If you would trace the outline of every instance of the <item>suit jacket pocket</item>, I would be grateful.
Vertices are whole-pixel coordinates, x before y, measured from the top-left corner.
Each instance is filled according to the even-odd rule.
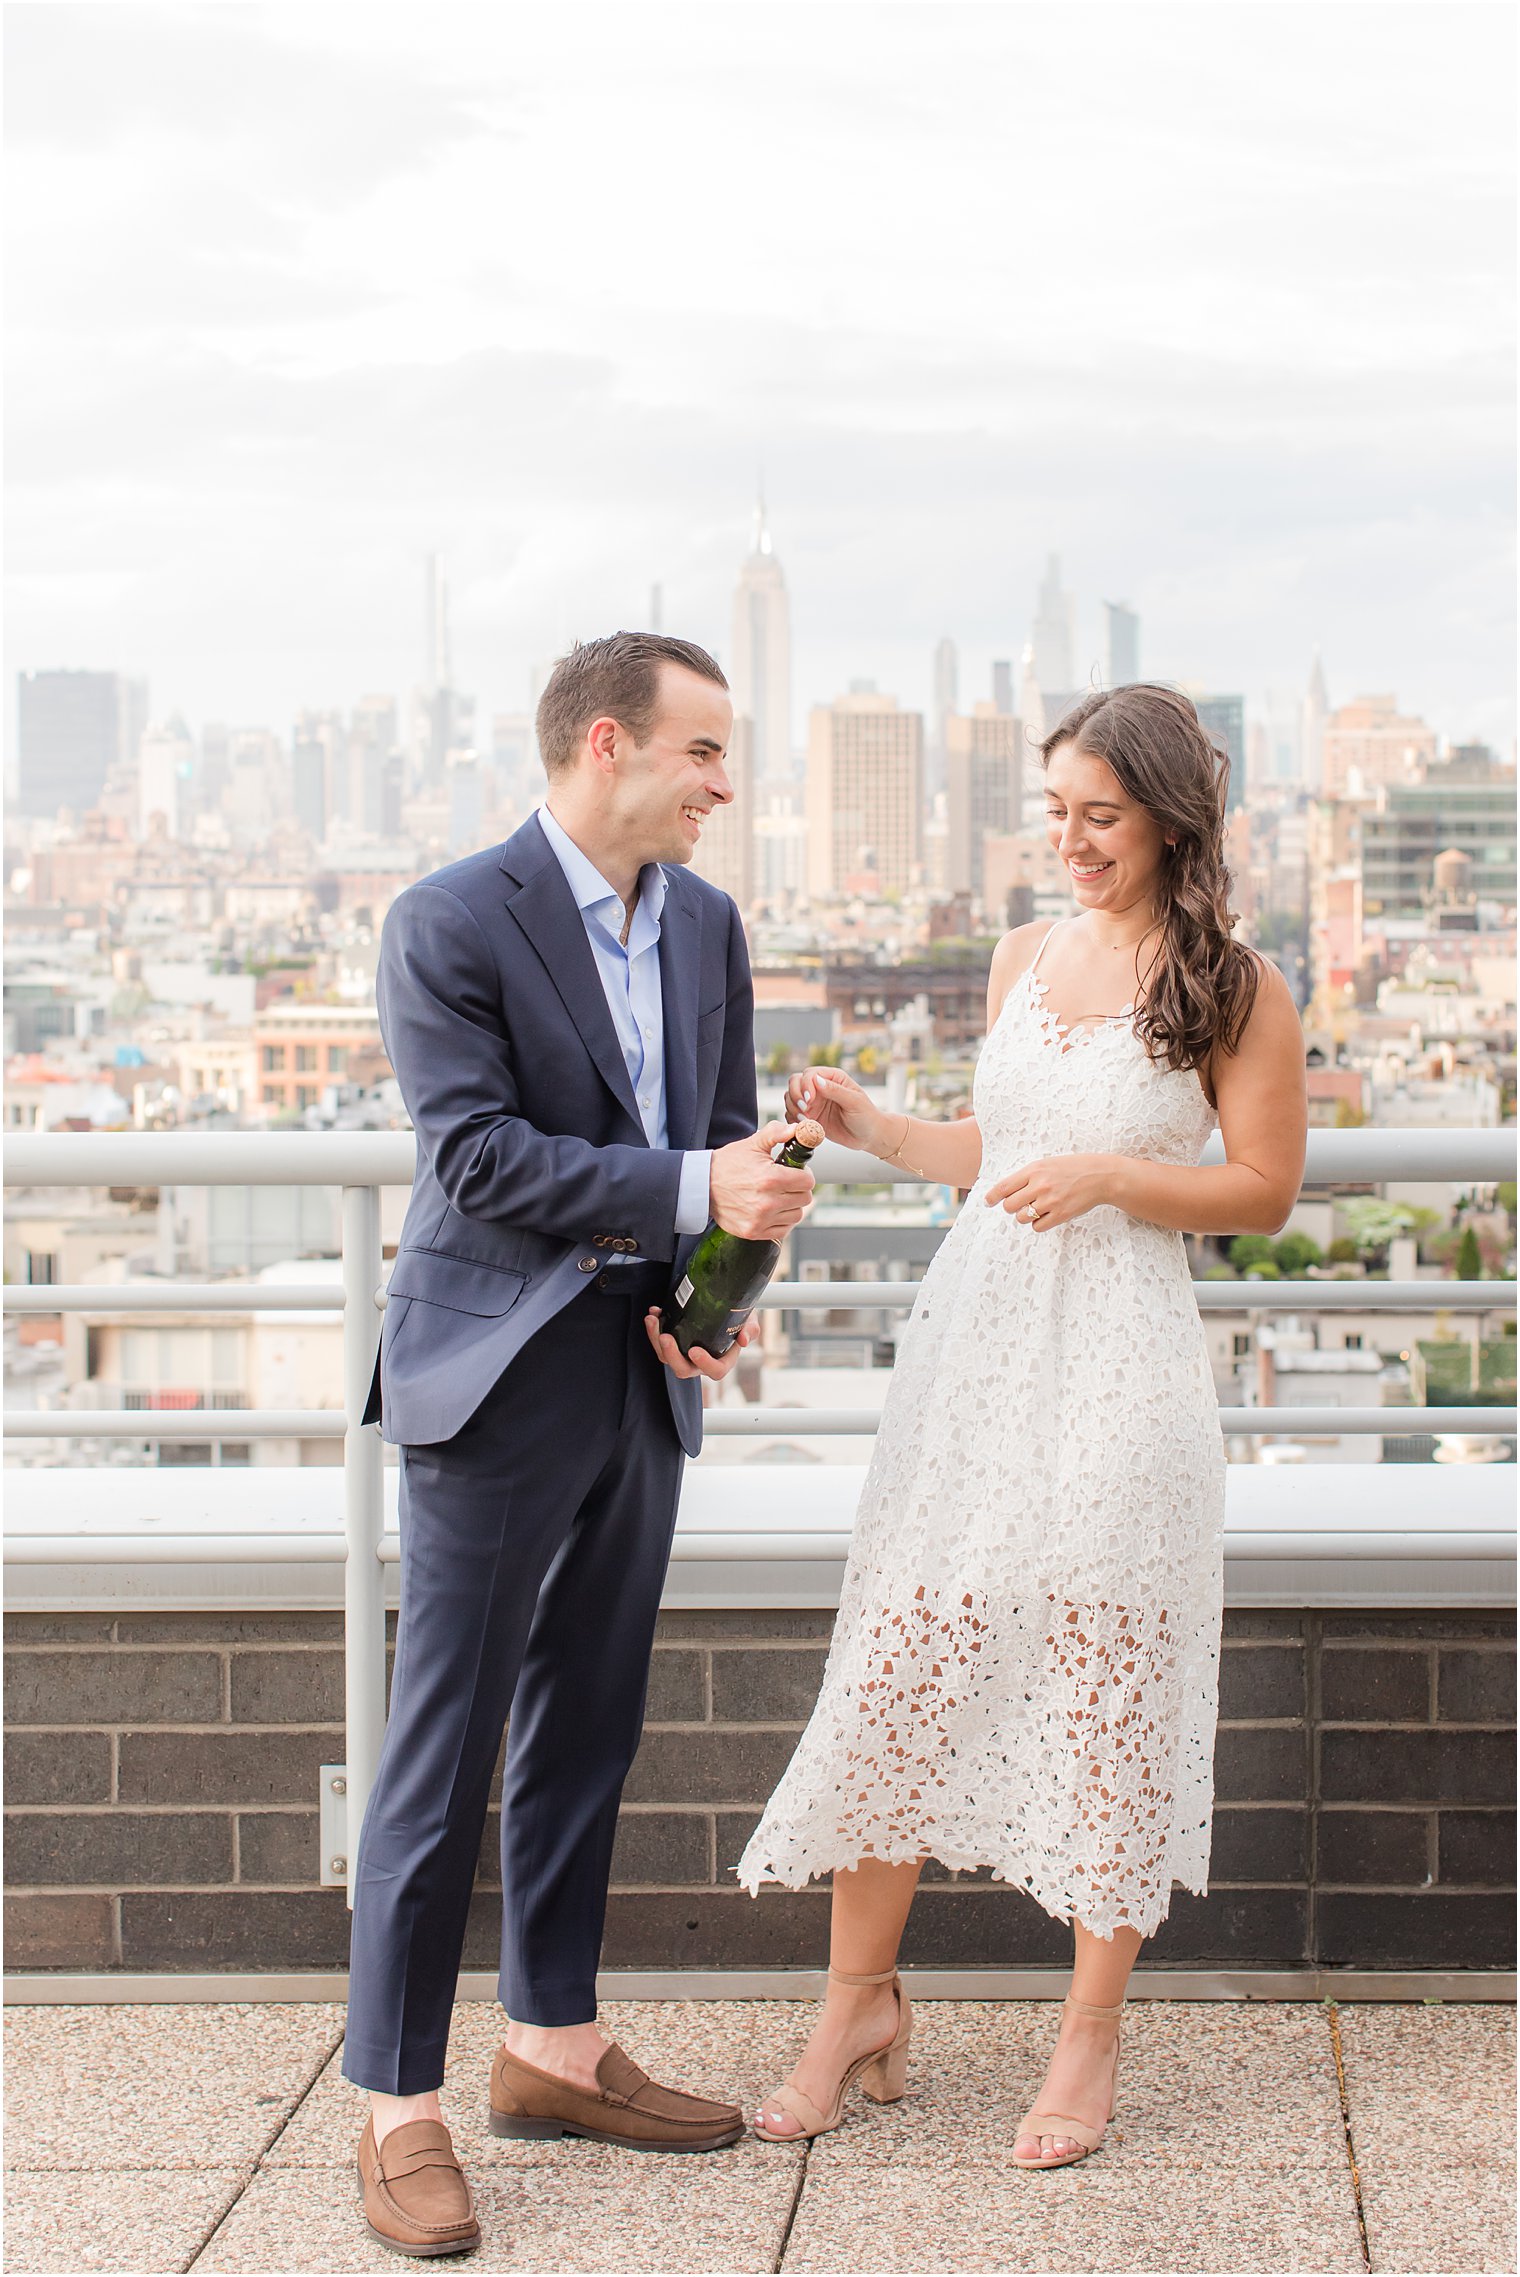
[[[529,1276],[509,1268],[499,1268],[434,1251],[402,1250],[395,1260],[388,1286],[389,1298],[411,1297],[455,1311],[482,1317],[498,1317],[508,1312],[520,1296]]]
[[[721,1053],[724,1039],[727,1010],[727,1003],[720,1003],[709,1011],[699,1014],[696,1029],[697,1054],[699,1059],[716,1059]]]

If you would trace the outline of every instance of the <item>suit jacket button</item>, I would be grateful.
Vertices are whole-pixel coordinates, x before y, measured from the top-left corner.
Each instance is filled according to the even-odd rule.
[[[595,1273],[599,1268],[596,1258],[584,1257],[577,1261],[578,1269],[582,1273]]]

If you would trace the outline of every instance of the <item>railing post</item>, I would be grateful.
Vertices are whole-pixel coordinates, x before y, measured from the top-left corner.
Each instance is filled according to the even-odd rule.
[[[351,1907],[362,1818],[374,1779],[385,1723],[385,1580],[379,1552],[384,1520],[383,1448],[377,1426],[362,1423],[372,1377],[380,1321],[375,1300],[381,1276],[380,1193],[377,1185],[345,1186],[342,1192],[342,1268],[345,1297],[343,1354],[346,1433],[344,1448],[345,1524],[345,1590],[346,1849],[349,1902]]]

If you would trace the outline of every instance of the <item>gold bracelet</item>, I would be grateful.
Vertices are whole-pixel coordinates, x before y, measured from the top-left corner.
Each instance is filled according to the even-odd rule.
[[[902,1162],[903,1166],[911,1171],[913,1167],[904,1160],[902,1151],[906,1144],[911,1130],[912,1118],[904,1114],[904,1131],[897,1147],[892,1153],[878,1158],[886,1162]]]

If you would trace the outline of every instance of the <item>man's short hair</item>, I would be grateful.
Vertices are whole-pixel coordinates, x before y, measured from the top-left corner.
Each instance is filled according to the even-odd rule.
[[[713,656],[694,643],[663,635],[619,631],[610,636],[577,644],[556,663],[537,707],[536,726],[539,749],[547,774],[552,778],[571,767],[590,723],[603,715],[617,720],[641,746],[651,736],[659,714],[659,676],[662,665],[670,664],[692,672],[727,690],[728,682]]]

